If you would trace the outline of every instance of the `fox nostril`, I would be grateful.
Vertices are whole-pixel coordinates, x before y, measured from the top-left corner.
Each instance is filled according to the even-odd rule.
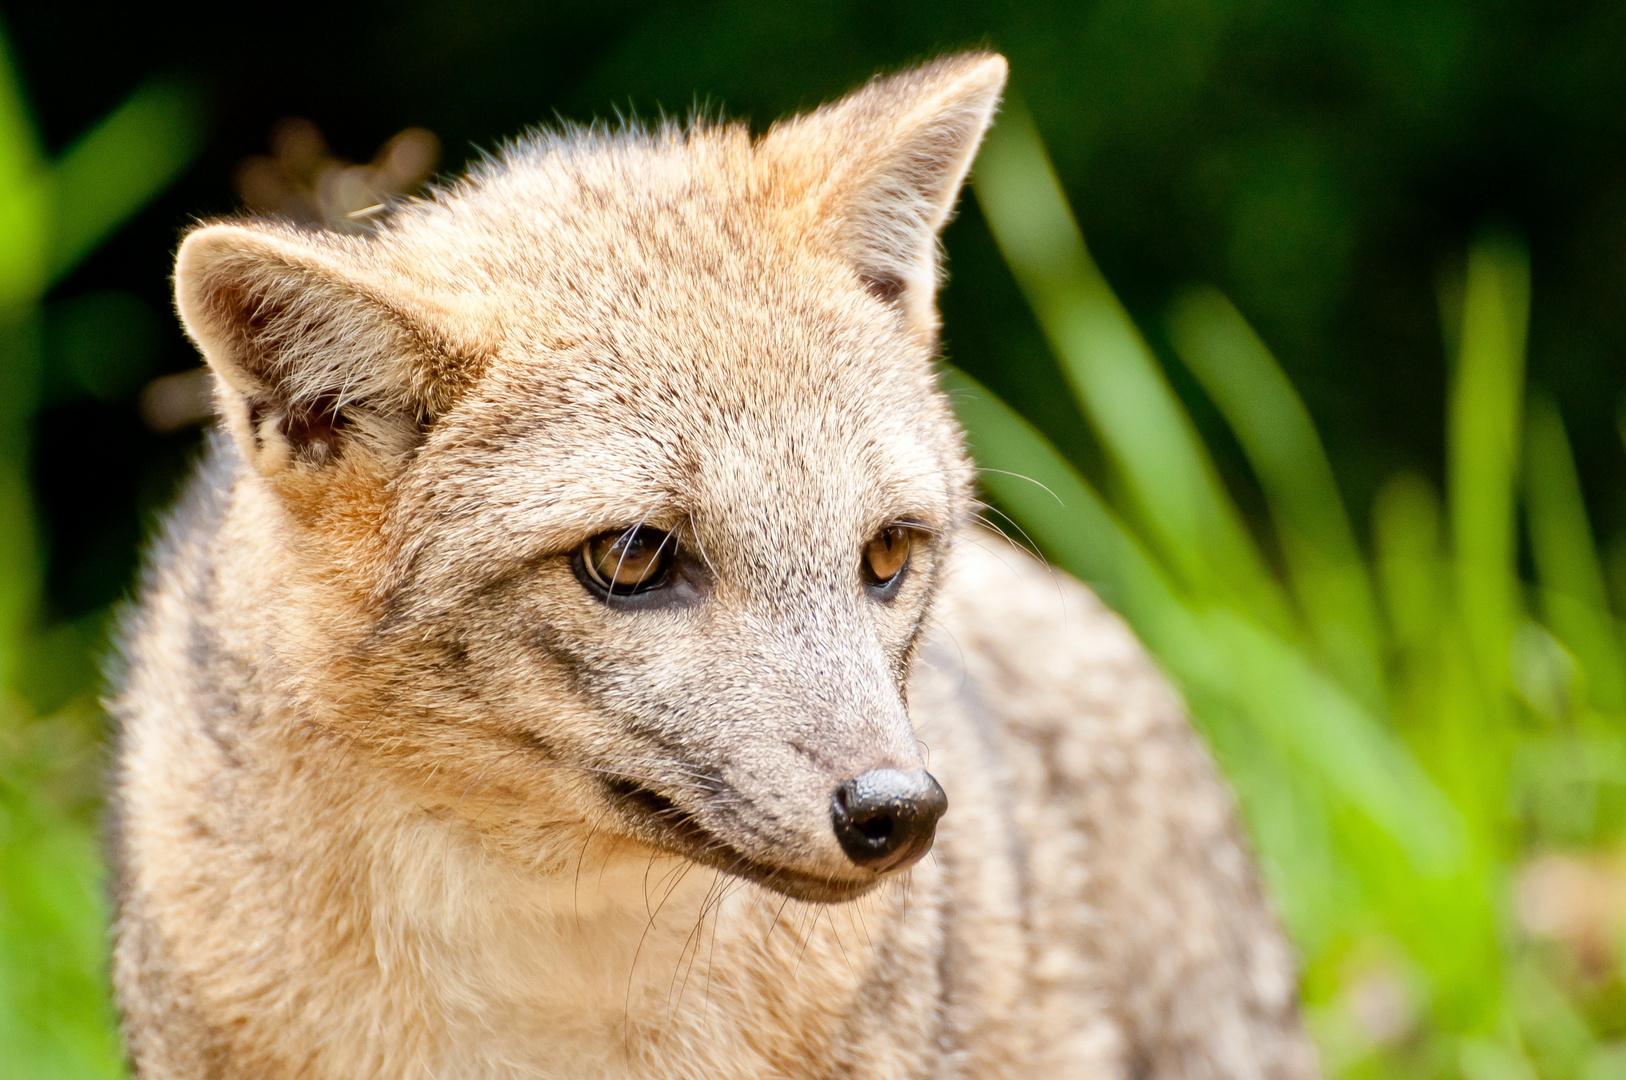
[[[855,864],[879,872],[901,868],[919,860],[932,846],[936,824],[948,805],[942,787],[923,768],[907,772],[891,769],[871,770],[841,785],[832,795],[831,812],[836,837],[847,855]]]

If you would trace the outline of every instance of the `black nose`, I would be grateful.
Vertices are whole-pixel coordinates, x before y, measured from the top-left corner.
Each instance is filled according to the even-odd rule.
[[[907,772],[891,769],[870,770],[838,787],[832,798],[832,816],[836,837],[853,863],[880,873],[910,865],[926,854],[932,846],[937,821],[948,807],[945,793],[933,777],[922,768]]]

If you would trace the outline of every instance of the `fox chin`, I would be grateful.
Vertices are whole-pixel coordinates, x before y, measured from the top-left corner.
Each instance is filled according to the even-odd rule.
[[[1298,1018],[1295,968],[1237,828],[1232,800],[1174,695],[1121,622],[1080,585],[1045,569],[978,524],[973,467],[935,371],[940,238],[1007,78],[1002,56],[972,51],[883,78],[760,135],[725,121],[537,132],[356,236],[243,217],[199,224],[180,243],[173,280],[178,314],[212,373],[218,422],[192,484],[152,550],[139,600],[125,615],[117,695],[115,978],[131,1062],[143,1078],[241,1078],[1310,1078],[1318,1069]]]

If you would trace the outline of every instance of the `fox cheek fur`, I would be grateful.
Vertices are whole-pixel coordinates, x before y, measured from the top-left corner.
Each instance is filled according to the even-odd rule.
[[[357,237],[244,219],[201,224],[180,244],[174,283],[181,319],[214,373],[220,426],[126,616],[116,699],[118,906],[114,971],[132,1063],[153,1078],[504,1080],[1152,1077],[1310,1080],[1317,1067],[1298,1020],[1292,961],[1237,830],[1229,796],[1174,696],[1121,623],[1084,589],[976,532],[972,466],[935,372],[938,241],[1006,80],[1002,57],[971,52],[882,79],[755,138],[739,124],[538,133]]]
[[[760,583],[728,556],[742,547],[725,520],[703,540],[708,523],[677,530],[688,572],[701,579],[693,598],[663,607],[638,607],[635,598],[594,598],[575,577],[567,555],[548,555],[462,595],[425,602],[443,583],[407,584],[392,600],[405,614],[388,620],[360,650],[361,663],[375,670],[412,673],[390,690],[394,714],[441,714],[446,698],[465,703],[470,725],[500,758],[495,767],[469,760],[440,769],[440,782],[508,789],[519,805],[537,774],[562,768],[587,775],[586,802],[658,846],[670,841],[650,826],[681,824],[692,833],[686,854],[708,857],[720,868],[747,873],[752,865],[771,864],[787,869],[775,882],[792,892],[807,874],[829,883],[820,898],[851,896],[878,880],[853,868],[830,831],[830,793],[844,781],[878,767],[912,771],[924,764],[903,700],[902,672],[921,625],[933,570],[932,553],[921,551],[910,570],[916,578],[888,604],[866,597],[856,558],[864,537],[842,528],[843,545],[830,545],[828,570],[782,559]]]

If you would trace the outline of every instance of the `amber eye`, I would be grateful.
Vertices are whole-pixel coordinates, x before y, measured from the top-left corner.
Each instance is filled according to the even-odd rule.
[[[912,546],[915,540],[915,530],[902,526],[890,526],[883,529],[864,547],[864,575],[871,586],[885,586],[896,580],[907,566]]]
[[[665,581],[675,553],[676,543],[672,535],[656,529],[642,527],[623,531],[603,533],[588,540],[579,553],[582,568],[593,584],[610,594],[627,595],[656,587]]]

